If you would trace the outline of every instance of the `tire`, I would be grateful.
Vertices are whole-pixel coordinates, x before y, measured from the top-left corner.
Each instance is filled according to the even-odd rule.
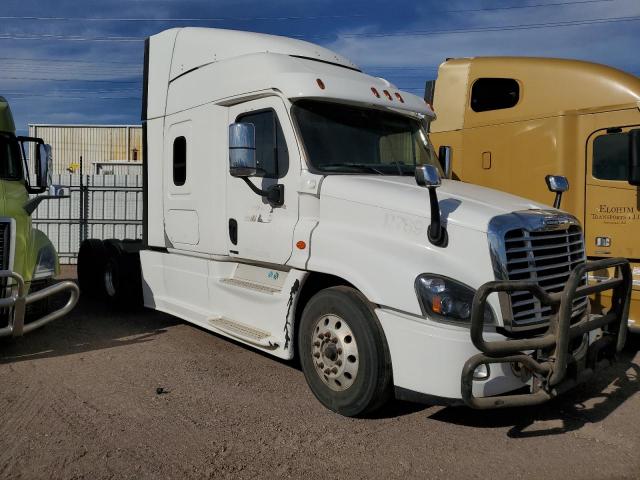
[[[47,297],[39,301],[25,306],[25,324],[26,324],[45,316],[53,310],[52,306],[53,300],[51,297]],[[28,293],[30,294],[46,288],[54,284],[53,279],[47,279],[45,280],[36,280],[31,282],[30,288]]]
[[[316,294],[305,307],[301,319],[298,340],[298,350],[301,366],[310,389],[322,404],[335,412],[348,417],[370,414],[392,398],[392,374],[389,350],[381,325],[365,297],[353,288],[340,286],[325,289]]]
[[[104,267],[102,278],[103,289],[106,297],[110,302],[117,307],[134,307],[142,305],[142,293],[139,257],[137,254],[133,254],[121,253],[113,251],[109,256]]]
[[[82,294],[95,298],[104,298],[104,293],[103,280],[104,270],[108,255],[106,247],[102,240],[94,239],[89,239],[82,242],[78,255],[78,264],[77,269],[79,286]]]

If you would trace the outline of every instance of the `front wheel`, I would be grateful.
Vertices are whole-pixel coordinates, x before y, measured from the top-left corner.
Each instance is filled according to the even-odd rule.
[[[339,286],[322,290],[311,299],[305,308],[301,319],[298,346],[301,365],[309,387],[321,403],[331,410],[346,416],[356,416],[368,414],[380,407],[391,398],[392,386],[391,362],[387,343],[381,326],[375,314],[362,294],[350,287]]]

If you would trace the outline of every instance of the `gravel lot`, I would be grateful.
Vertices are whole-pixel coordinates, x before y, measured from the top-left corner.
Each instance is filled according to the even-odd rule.
[[[17,340],[0,340],[0,478],[351,478],[640,478],[640,337],[632,338],[617,365],[601,373],[596,381],[542,407],[503,411],[480,412],[462,408],[443,408],[395,402],[373,419],[345,419],[323,408],[310,393],[299,369],[155,311],[120,313],[83,300],[69,317]]]

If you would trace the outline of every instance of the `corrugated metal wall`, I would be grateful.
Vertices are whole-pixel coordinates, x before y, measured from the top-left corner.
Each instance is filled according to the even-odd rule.
[[[80,158],[83,157],[83,171],[87,173],[92,172],[94,162],[124,161],[141,162],[142,158],[142,131],[141,126],[135,126],[65,125],[35,125],[29,125],[29,135],[33,137],[39,137],[52,146],[53,156],[53,174],[79,173]]]

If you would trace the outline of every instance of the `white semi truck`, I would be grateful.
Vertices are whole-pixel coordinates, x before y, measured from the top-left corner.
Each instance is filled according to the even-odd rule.
[[[326,407],[347,416],[368,414],[392,397],[440,403],[463,403],[482,409],[544,402],[588,377],[602,363],[612,359],[624,343],[631,278],[627,261],[618,258],[586,264],[581,226],[571,215],[518,197],[448,179],[427,137],[425,125],[434,115],[427,103],[383,80],[364,74],[349,59],[310,43],[276,36],[214,29],[186,28],[165,31],[147,39],[143,99],[144,153],[144,233],[142,241],[90,240],[83,243],[78,264],[81,290],[125,304],[143,300],[144,306],[168,313],[282,359],[292,359],[297,355],[311,390]],[[591,316],[587,294],[612,289],[614,306],[605,315]],[[616,275],[594,287],[585,285],[586,272],[615,266]]]

